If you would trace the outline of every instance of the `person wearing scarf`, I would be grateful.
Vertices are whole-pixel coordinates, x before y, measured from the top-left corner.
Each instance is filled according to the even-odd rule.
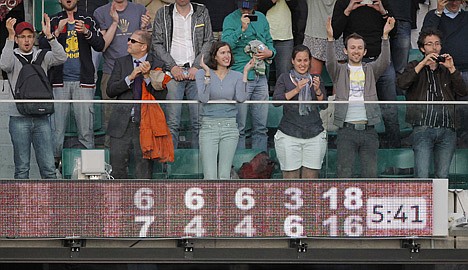
[[[305,45],[298,45],[293,49],[292,58],[292,63],[293,67],[289,73],[283,73],[278,78],[273,96],[273,100],[285,100],[284,104],[273,104],[276,106],[283,106],[283,116],[279,125],[277,133],[275,135],[275,148],[282,172],[285,179],[312,178],[318,178],[318,177],[327,148],[327,137],[320,118],[318,104],[306,103],[307,101],[324,101],[326,93],[323,85],[320,80],[319,76],[309,74],[311,58],[310,50]]]

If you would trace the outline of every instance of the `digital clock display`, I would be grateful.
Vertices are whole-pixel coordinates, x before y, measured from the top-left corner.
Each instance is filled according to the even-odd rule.
[[[447,209],[437,210],[433,204],[435,194],[447,202],[446,179],[443,185],[434,185],[436,180],[327,180],[269,180],[189,181],[185,180],[131,181],[1,181],[0,224],[1,237],[41,237],[130,238],[147,237],[158,238],[205,237],[212,238],[293,237],[403,237],[445,235],[446,231],[446,219],[438,222],[443,224],[435,226],[437,211],[446,213]]]

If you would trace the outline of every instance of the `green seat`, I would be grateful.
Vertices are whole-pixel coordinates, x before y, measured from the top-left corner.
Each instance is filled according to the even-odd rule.
[[[424,56],[419,49],[410,49],[409,53],[408,62],[415,61],[420,61],[422,60]]]
[[[468,189],[468,149],[456,149],[455,153],[450,166],[449,173],[449,187],[451,188],[464,189]]]
[[[321,76],[321,80],[323,81],[325,87],[333,87],[333,82],[327,70],[325,65],[323,65]]]
[[[274,106],[274,104],[270,103],[269,106],[268,110],[267,127],[269,128],[273,128],[277,129],[283,116],[283,106]]]
[[[62,175],[64,179],[69,179],[72,177],[76,159],[81,157],[81,150],[83,150],[84,149],[70,148],[64,148],[62,151]],[[110,157],[109,150],[105,148],[105,159],[106,163],[109,163]],[[99,149],[97,150],[101,150],[103,149]]]
[[[173,179],[202,179],[203,177],[202,167],[201,160],[199,156],[199,149],[176,149],[174,155],[174,162],[167,165],[167,172],[168,178]]]
[[[406,104],[398,104],[398,122],[399,120],[400,133],[401,137],[404,137],[409,136],[413,129],[411,125],[412,124],[407,123],[406,120]],[[401,95],[397,96],[397,101],[406,101],[406,97],[404,95]]]
[[[165,171],[164,166],[166,164],[162,163],[158,162],[159,161],[155,161],[154,160],[153,165],[152,179],[166,179],[167,177],[167,175]]]
[[[378,149],[378,173],[379,177],[386,178],[410,178],[414,177],[414,173],[411,173],[411,168],[414,168],[414,151],[410,148],[400,148],[396,149]]]
[[[337,149],[328,149],[328,150],[324,158],[320,175],[321,178],[336,178],[337,168]]]

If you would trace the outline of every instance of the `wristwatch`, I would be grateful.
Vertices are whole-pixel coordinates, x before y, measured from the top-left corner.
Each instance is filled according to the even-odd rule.
[[[441,17],[442,13],[443,12],[436,9],[435,12],[435,14],[439,17]]]
[[[382,14],[383,19],[384,18],[388,17],[389,13],[388,10],[387,11],[386,9],[384,14]]]
[[[48,38],[46,37],[47,40],[50,41],[54,40],[56,38],[54,34],[53,33],[51,38]]]

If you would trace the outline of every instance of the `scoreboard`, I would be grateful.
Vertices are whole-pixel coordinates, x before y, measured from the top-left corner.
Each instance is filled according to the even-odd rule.
[[[65,238],[70,237],[93,238],[184,238],[188,237],[205,238],[294,238],[319,237],[364,238],[401,237],[427,237],[447,235],[447,180],[410,179],[343,180],[319,180],[152,180],[76,181],[10,180],[0,181],[0,237],[19,238]]]

